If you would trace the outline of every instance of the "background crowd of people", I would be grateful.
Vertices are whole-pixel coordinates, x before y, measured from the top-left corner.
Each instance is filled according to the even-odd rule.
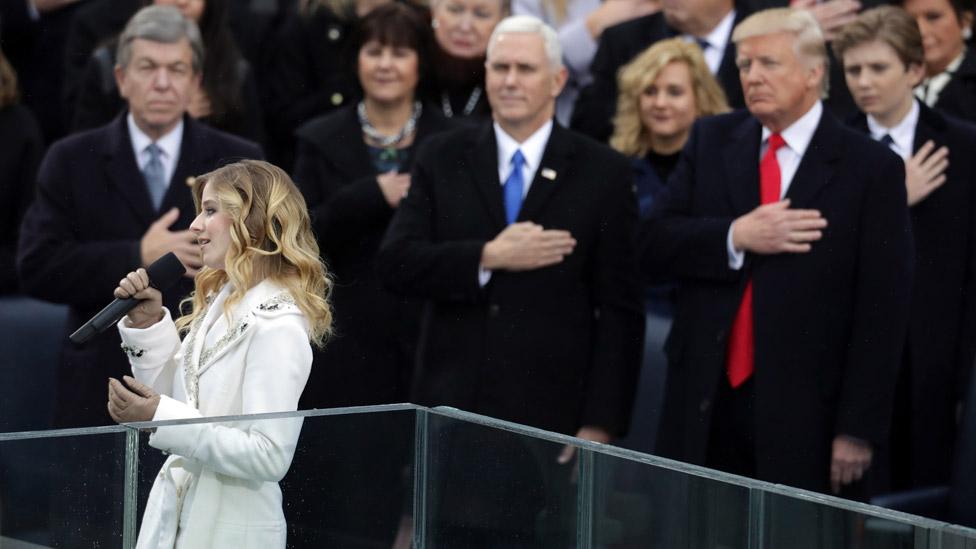
[[[266,159],[290,173],[306,201],[321,255],[333,279],[334,334],[314,358],[301,409],[407,402],[459,408],[785,484],[864,499],[879,492],[948,482],[958,421],[976,356],[976,93],[976,55],[972,50],[974,7],[970,0],[813,1],[725,0],[432,0],[428,3],[378,0],[10,0],[0,8],[0,294],[29,296],[68,306],[67,334],[99,310],[124,274],[173,250],[193,274],[199,266],[191,187],[194,177],[237,159]],[[106,425],[104,381],[130,369],[114,332],[82,345],[62,343],[55,415],[44,427]],[[194,286],[189,276],[163,300],[172,312]],[[394,465],[359,473],[396,476]],[[378,444],[365,432],[357,444]]]

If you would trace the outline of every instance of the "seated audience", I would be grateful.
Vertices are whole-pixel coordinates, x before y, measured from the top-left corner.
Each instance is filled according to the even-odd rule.
[[[241,55],[230,32],[227,21],[229,0],[154,0],[153,4],[178,6],[183,15],[198,24],[207,53],[204,59],[201,85],[193,92],[188,111],[190,115],[217,129],[259,142],[264,140],[262,110],[251,66]],[[89,129],[105,124],[126,107],[114,81],[115,43],[98,48],[89,59],[74,114],[73,130]]]
[[[976,350],[976,157],[971,152],[976,141],[976,129],[960,120],[933,110],[914,96],[913,89],[925,75],[924,39],[914,19],[900,8],[884,7],[866,11],[843,30],[832,45],[844,68],[849,89],[863,113],[852,121],[855,128],[886,144],[905,161],[907,195],[915,247],[914,278],[909,326],[897,384],[892,436],[881,457],[890,461],[891,478],[879,479],[878,488],[908,489],[948,483],[956,435],[956,410],[963,393]]]
[[[971,122],[976,122],[976,54],[966,43],[966,35],[973,23],[974,9],[972,0],[904,0],[900,5],[915,18],[922,36],[925,59],[925,77],[915,90],[917,96],[928,106]]]
[[[28,109],[19,103],[17,76],[4,54],[0,50],[0,141],[3,145],[0,149],[0,295],[18,293],[19,287],[15,266],[16,250],[21,220],[33,197],[37,167],[43,150],[43,141],[38,124]]]
[[[640,216],[646,217],[655,198],[659,194],[677,163],[694,121],[701,116],[708,116],[728,111],[724,92],[709,71],[699,47],[680,38],[674,38],[658,42],[625,66],[619,74],[619,93],[611,146],[630,158],[634,172]],[[641,376],[629,434],[619,445],[646,452],[651,452],[659,420],[666,362],[662,350],[671,322],[672,306],[671,285],[653,285],[645,290],[645,342]]]
[[[295,13],[289,14],[276,35],[272,52],[268,55],[267,81],[263,83],[267,100],[268,129],[271,140],[269,154],[276,164],[290,170],[293,165],[296,145],[294,133],[296,129],[313,118],[357,102],[362,95],[357,82],[350,42],[350,36],[358,21],[376,7],[390,0],[301,0]]]
[[[431,0],[431,23],[434,33],[434,43],[432,69],[432,82],[426,88],[427,99],[447,117],[487,117],[491,111],[484,87],[486,51],[489,37],[499,21],[510,13],[510,0]]]
[[[557,120],[565,126],[569,125],[571,114],[580,89],[592,80],[590,68],[600,37],[605,29],[620,23],[659,11],[660,0],[513,0],[512,13],[536,16],[557,30],[564,57],[563,61],[569,72],[567,83],[557,100],[556,111]]]

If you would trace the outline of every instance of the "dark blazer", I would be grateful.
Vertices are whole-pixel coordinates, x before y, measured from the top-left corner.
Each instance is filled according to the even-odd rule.
[[[52,146],[42,162],[38,177],[38,194],[23,220],[18,253],[18,268],[24,290],[37,298],[70,305],[60,369],[55,426],[67,427],[103,424],[110,422],[106,409],[106,377],[127,374],[130,369],[116,330],[109,330],[82,346],[68,342],[68,335],[112,300],[112,293],[121,277],[141,264],[140,241],[150,224],[171,207],[180,208],[180,217],[171,229],[186,230],[196,213],[186,180],[234,160],[263,157],[259,148],[254,144],[207,127],[186,117],[179,161],[159,212],[154,211],[132,148],[125,117],[120,115],[111,124],[65,138]],[[192,291],[192,281],[188,278],[164,294],[164,304],[175,312],[179,300]]]
[[[825,111],[786,195],[794,208],[818,208],[830,224],[808,254],[747,255],[742,270],[729,269],[725,238],[733,220],[758,206],[761,124],[745,110],[697,121],[682,158],[642,230],[642,266],[650,276],[677,279],[675,321],[666,346],[670,369],[657,451],[662,455],[698,464],[705,462],[713,402],[720,383],[725,383],[726,339],[748,278],[752,278],[756,358],[754,375],[757,475],[760,479],[820,491],[828,489],[832,438],[841,433],[878,444],[887,437],[895,379],[908,317],[913,257],[902,161],[888,149],[846,128]]]
[[[18,293],[19,289],[15,265],[17,243],[21,220],[33,198],[36,174],[43,149],[43,141],[38,124],[27,108],[17,103],[0,109],[0,152],[0,226],[0,295]]]
[[[353,54],[348,50],[353,24],[336,16],[327,8],[320,8],[310,15],[290,14],[277,33],[273,49],[269,56],[264,88],[268,132],[273,146],[269,155],[275,162],[287,169],[291,167],[295,153],[295,130],[312,119],[349,104],[355,104],[362,95],[356,74]]]
[[[662,11],[607,28],[601,36],[598,48],[591,65],[593,81],[581,90],[573,112],[571,127],[601,141],[607,141],[614,130],[612,121],[616,112],[618,91],[617,82],[617,71],[657,41],[681,35],[679,31],[669,26]],[[735,64],[735,45],[729,40],[725,49],[723,59],[716,77],[727,95],[730,104],[733,108],[742,107],[744,103],[738,70]],[[738,24],[747,14],[745,10],[738,8],[734,24]]]
[[[956,404],[961,398],[976,356],[976,157],[971,152],[976,140],[976,127],[935,111],[920,103],[920,114],[915,133],[913,152],[930,140],[938,147],[947,146],[950,152],[945,184],[910,209],[911,221],[916,253],[910,319],[905,352],[905,363],[909,368],[911,424],[908,430],[912,439],[912,482],[916,487],[948,483],[956,434]],[[863,133],[869,133],[866,118],[862,113],[851,124]]]
[[[596,425],[618,435],[627,429],[642,344],[643,317],[634,261],[636,207],[630,166],[625,158],[603,146],[555,125],[539,167],[517,219],[571,232],[578,244],[560,265],[526,272],[495,271],[485,288],[479,287],[479,266],[483,246],[506,227],[502,191],[498,178],[497,148],[491,123],[436,135],[422,147],[412,173],[412,187],[394,217],[378,257],[381,279],[396,291],[428,299],[420,337],[414,402],[427,405],[446,405],[562,433],[574,433],[582,425]]]
[[[939,95],[935,108],[948,114],[965,120],[971,123],[976,122],[976,50],[968,47],[962,62],[948,83]]]
[[[354,106],[349,106],[313,120],[297,131],[298,152],[293,175],[307,202],[322,254],[335,281],[333,295],[335,335],[324,350],[316,352],[316,364],[302,397],[302,408],[316,408],[395,403],[409,400],[408,387],[415,349],[416,327],[419,320],[419,303],[392,294],[382,286],[375,272],[374,259],[394,211],[386,201],[377,183],[377,171],[370,158]],[[413,151],[432,135],[448,128],[448,123],[437,110],[427,108],[419,119]],[[409,173],[413,159],[399,171]]]

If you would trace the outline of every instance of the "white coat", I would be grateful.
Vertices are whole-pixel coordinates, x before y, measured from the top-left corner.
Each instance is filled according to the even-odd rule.
[[[193,325],[182,343],[168,309],[163,320],[146,329],[127,328],[125,318],[119,324],[123,349],[129,356],[135,377],[163,395],[153,421],[296,410],[313,362],[306,319],[286,291],[267,279],[248,291],[242,301],[233,306],[229,319],[224,313],[223,304],[230,291],[226,286],[212,299],[206,314]],[[137,549],[210,549],[285,548],[286,528],[278,483],[289,468],[301,428],[301,418],[206,423],[156,428],[148,444],[170,454],[152,487],[138,537]]]

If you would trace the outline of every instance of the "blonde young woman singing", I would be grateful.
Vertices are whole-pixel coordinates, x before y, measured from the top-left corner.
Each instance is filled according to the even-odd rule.
[[[124,350],[129,356],[135,378],[109,379],[109,413],[118,422],[164,420],[296,410],[312,364],[311,344],[320,345],[329,330],[332,316],[327,300],[330,283],[320,259],[302,195],[284,172],[266,162],[242,160],[197,178],[192,187],[198,215],[189,228],[197,237],[204,266],[196,276],[194,293],[183,302],[193,305],[189,313],[174,321],[142,269],[129,273],[114,291],[117,298],[134,297],[143,301],[118,324]],[[219,548],[258,547],[285,548],[286,530],[278,482],[289,469],[302,422],[291,418],[159,427],[149,438],[150,445],[170,454],[152,487],[136,547]]]

